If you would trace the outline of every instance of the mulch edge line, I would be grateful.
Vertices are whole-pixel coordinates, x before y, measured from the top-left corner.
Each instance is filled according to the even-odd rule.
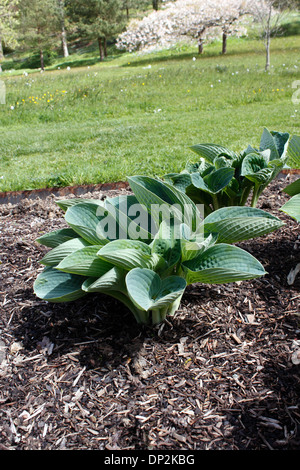
[[[40,189],[31,190],[9,191],[0,193],[0,204],[15,204],[19,202],[24,199],[45,199],[51,195],[57,197],[61,197],[66,196],[72,194],[78,196],[83,194],[90,193],[98,191],[107,191],[125,189],[129,187],[128,183],[120,181],[117,182],[97,184],[81,185],[61,187],[44,188]]]

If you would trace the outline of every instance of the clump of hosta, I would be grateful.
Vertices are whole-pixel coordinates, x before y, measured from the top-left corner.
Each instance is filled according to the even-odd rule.
[[[70,228],[63,228],[42,236],[37,241],[51,248],[40,262],[46,267],[38,276],[34,284],[34,291],[38,297],[50,302],[68,302],[93,293],[103,293],[118,299],[132,312],[137,322],[145,324],[157,324],[176,312],[188,284],[197,283],[218,284],[246,280],[262,276],[266,273],[260,262],[250,254],[232,243],[248,239],[268,233],[280,227],[282,223],[279,219],[261,210],[249,207],[231,207],[218,210],[203,219],[200,207],[193,203],[191,199],[175,187],[153,178],[142,176],[133,176],[129,181],[133,194],[100,200],[71,199],[56,202],[65,213],[64,218]]]
[[[276,177],[290,160],[294,161],[297,144],[300,138],[294,135],[291,140],[289,134],[264,129],[258,150],[250,145],[244,151],[237,153],[220,144],[197,144],[190,148],[201,157],[197,162],[189,162],[184,170],[179,173],[172,173],[165,175],[164,179],[178,189],[186,193],[194,202],[203,204],[205,213],[208,214],[220,208],[228,206],[244,206],[250,197],[252,207],[256,207],[259,198],[263,191]]]

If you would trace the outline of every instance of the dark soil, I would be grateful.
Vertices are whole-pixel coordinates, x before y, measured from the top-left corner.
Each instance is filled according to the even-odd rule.
[[[220,286],[194,285],[187,288],[179,311],[162,325],[154,328],[139,327],[132,316],[121,304],[103,295],[91,295],[72,303],[50,304],[35,297],[32,288],[36,276],[42,269],[39,261],[47,249],[34,241],[39,235],[65,225],[62,213],[51,196],[44,200],[23,200],[17,204],[0,204],[1,224],[0,351],[0,450],[85,450],[89,449],[106,450],[300,450],[300,346],[299,299],[300,273],[291,286],[287,282],[287,276],[300,260],[299,224],[278,210],[288,198],[281,190],[289,183],[289,178],[278,178],[265,193],[258,206],[280,217],[287,224],[272,234],[240,244],[262,262],[268,272],[265,278]],[[93,193],[90,197],[103,197],[107,193]]]

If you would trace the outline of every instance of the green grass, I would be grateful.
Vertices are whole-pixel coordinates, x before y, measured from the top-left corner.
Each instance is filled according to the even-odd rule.
[[[220,41],[207,46],[202,56],[197,55],[196,49],[187,46],[149,54],[122,54],[111,56],[103,63],[98,62],[93,51],[72,55],[66,60],[59,59],[42,74],[34,72],[24,77],[23,70],[3,72],[1,76],[6,84],[6,105],[0,105],[0,191],[6,191],[124,180],[132,174],[162,175],[167,172],[181,170],[188,160],[196,160],[197,156],[190,151],[189,146],[202,142],[220,143],[238,151],[250,144],[258,146],[263,127],[299,135],[300,107],[292,103],[293,83],[300,78],[300,35],[272,39],[271,67],[270,74],[264,71],[265,58],[263,45],[259,40],[229,39],[227,56],[220,55]],[[68,62],[71,70],[64,68]]]

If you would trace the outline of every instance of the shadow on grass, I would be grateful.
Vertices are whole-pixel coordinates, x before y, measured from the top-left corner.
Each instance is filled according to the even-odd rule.
[[[261,53],[264,58],[265,51],[263,46],[263,42],[261,40],[261,47],[256,47],[252,49],[242,50],[238,50],[235,45],[231,50],[229,44],[226,54],[222,54],[222,51],[212,50],[214,51],[205,51],[201,54],[193,52],[183,53],[180,54],[175,52],[172,55],[171,53],[159,56],[146,56],[143,58],[139,57],[138,59],[130,61],[130,64],[127,63],[122,65],[122,67],[138,67],[148,65],[158,64],[162,62],[170,62],[192,60],[195,56],[197,60],[208,59],[218,59],[221,57],[245,57],[250,56],[254,54]],[[272,47],[272,53],[284,52],[284,49],[277,47]],[[296,50],[296,46],[294,49]],[[292,49],[288,48],[290,50]]]

